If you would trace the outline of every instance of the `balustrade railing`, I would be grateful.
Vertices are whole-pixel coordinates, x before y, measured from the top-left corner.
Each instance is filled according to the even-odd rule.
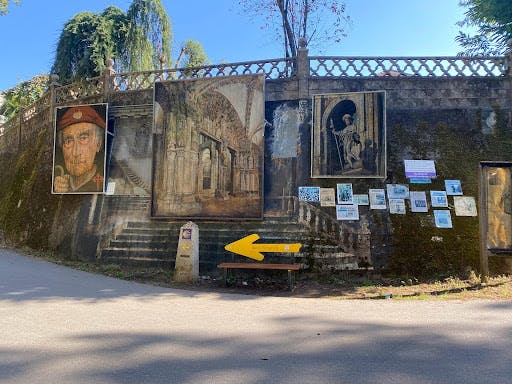
[[[49,92],[31,106],[23,110],[20,116],[12,117],[9,122],[5,123],[0,131],[1,147],[11,146],[11,140],[6,140],[6,133],[13,130],[17,132],[24,123],[37,115],[45,108],[57,105],[71,104],[96,97],[107,101],[110,92],[118,92],[151,89],[155,81],[195,78],[219,77],[262,73],[267,80],[308,77],[313,78],[396,77],[423,77],[432,78],[455,77],[510,77],[512,73],[512,55],[503,56],[457,57],[341,57],[307,56],[307,50],[300,50],[298,58],[285,58],[212,65],[191,68],[171,69],[115,74],[107,74],[64,86],[52,86],[54,92]]]
[[[508,75],[510,64],[505,56],[467,57],[373,57],[331,57],[309,57],[310,76],[317,77],[406,77],[414,76],[425,77],[496,77]]]
[[[77,100],[85,99],[89,97],[96,96],[104,94],[104,86],[105,76],[97,76],[99,77],[89,78],[83,81],[77,82],[63,86],[55,87],[55,104],[61,104],[72,103]]]
[[[124,73],[115,74],[111,76],[112,91],[121,91],[140,90],[152,88],[154,82],[159,81],[195,78],[223,77],[230,76],[256,74],[264,74],[266,79],[277,79],[288,78],[292,76],[294,67],[295,59],[289,58],[285,59],[273,59],[249,62],[243,62],[212,65],[189,68],[168,69],[148,71]]]
[[[342,227],[339,221],[317,207],[306,202],[298,201],[298,197],[291,197],[296,200],[296,203],[298,207],[298,222],[306,225],[313,229],[316,234],[335,240],[340,240],[342,237]]]

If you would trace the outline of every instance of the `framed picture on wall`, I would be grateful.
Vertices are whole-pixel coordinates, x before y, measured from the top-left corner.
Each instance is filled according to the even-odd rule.
[[[55,108],[55,132],[52,180],[52,194],[92,194],[105,192],[106,158],[106,144],[108,108],[107,104],[89,104]]]
[[[355,178],[386,178],[386,150],[385,91],[376,91],[374,92],[362,92],[313,95],[313,116],[311,177]]]

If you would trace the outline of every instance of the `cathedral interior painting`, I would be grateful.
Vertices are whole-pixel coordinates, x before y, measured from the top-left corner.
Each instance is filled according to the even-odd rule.
[[[168,81],[155,83],[154,98],[153,163],[152,212],[153,217],[223,219],[261,219],[263,215],[263,157],[264,111],[264,75],[250,75],[233,77]]]
[[[313,100],[312,164],[311,169],[312,177],[352,177],[386,178],[386,138],[385,115],[385,91],[376,92],[359,92],[351,93],[314,95]]]

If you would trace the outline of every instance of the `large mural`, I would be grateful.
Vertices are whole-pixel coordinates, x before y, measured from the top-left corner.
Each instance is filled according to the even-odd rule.
[[[385,91],[378,92],[363,92],[315,95],[313,99],[312,165],[311,170],[312,177],[363,177],[386,178],[386,141],[385,118]]]
[[[54,158],[52,174],[52,194],[80,194],[103,193],[105,189],[105,149],[107,125],[107,104],[91,104],[56,108],[55,115],[55,127]]]
[[[242,219],[261,219],[263,214],[262,194],[263,179],[264,87],[264,75],[251,75],[221,78],[181,80],[154,83],[154,118],[152,208],[152,216],[173,218]]]

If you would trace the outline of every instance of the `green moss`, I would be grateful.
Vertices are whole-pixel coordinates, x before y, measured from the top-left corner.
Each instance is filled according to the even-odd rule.
[[[37,135],[31,145],[26,145],[18,156],[4,154],[2,160],[9,158],[12,167],[2,170],[0,204],[0,225],[4,232],[7,239],[17,244],[22,244],[37,249],[43,249],[47,248],[48,237],[50,232],[56,200],[50,193],[51,185],[51,164],[48,160],[49,149],[47,145],[47,129],[42,129]]]

